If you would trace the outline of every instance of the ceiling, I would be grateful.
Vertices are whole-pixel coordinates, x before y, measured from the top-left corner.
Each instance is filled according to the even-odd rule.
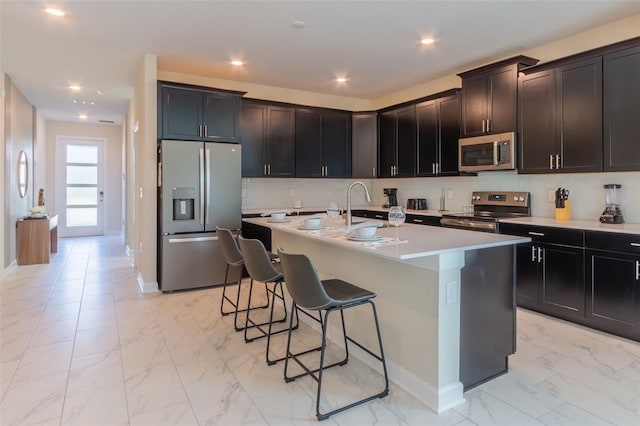
[[[629,16],[640,13],[640,1],[600,0],[596,1],[294,1],[84,0],[33,1],[29,0],[0,0],[1,67],[25,96],[48,120],[78,121],[78,113],[87,113],[89,123],[104,120],[122,123],[132,96],[135,78],[145,53],[157,55],[159,69],[362,99],[375,99],[470,67],[482,61],[514,55],[542,44]],[[65,10],[66,16],[56,18],[44,13],[45,4]],[[427,35],[437,41],[429,46],[420,45],[419,40]],[[82,92],[73,93],[67,88],[71,83],[83,86]],[[228,62],[236,57],[247,63],[235,68]],[[349,80],[339,85],[333,79],[344,74]],[[293,21],[304,21],[302,29],[293,25]]]

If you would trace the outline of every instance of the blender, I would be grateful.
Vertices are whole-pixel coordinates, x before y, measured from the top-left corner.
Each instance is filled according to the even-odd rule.
[[[601,223],[619,224],[624,222],[621,208],[620,207],[620,190],[623,185],[617,184],[604,184],[605,192],[605,199],[606,207],[599,219]]]

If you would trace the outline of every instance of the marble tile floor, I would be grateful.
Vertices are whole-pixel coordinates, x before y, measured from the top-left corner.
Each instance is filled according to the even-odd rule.
[[[232,331],[232,317],[219,317],[220,288],[168,294],[142,294],[119,237],[60,239],[59,250],[50,264],[16,267],[0,283],[0,425],[284,425],[317,424],[314,414],[315,383],[307,377],[288,384],[282,380],[282,364],[268,367],[264,361],[265,339],[245,344],[240,333]],[[510,358],[510,373],[465,393],[466,402],[439,416],[393,384],[389,396],[337,415],[322,423],[328,425],[577,425],[640,426],[640,344],[523,310],[518,310],[518,352]],[[328,393],[322,407],[329,407],[382,385],[381,377],[353,357],[347,366],[330,370],[326,381]],[[319,335],[304,325],[294,334],[296,347],[312,347]],[[274,340],[274,352],[283,352],[285,340],[282,334]],[[331,347],[330,354],[339,357],[339,349]]]

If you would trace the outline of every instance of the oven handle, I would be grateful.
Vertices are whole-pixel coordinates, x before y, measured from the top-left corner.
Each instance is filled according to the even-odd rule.
[[[496,224],[492,222],[484,222],[472,221],[463,219],[447,218],[441,218],[441,225],[445,227],[458,228],[464,229],[479,230],[489,230],[495,232]]]

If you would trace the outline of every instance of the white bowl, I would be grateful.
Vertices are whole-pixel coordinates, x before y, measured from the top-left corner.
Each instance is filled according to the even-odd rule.
[[[304,223],[306,227],[315,227],[319,226],[321,222],[321,218],[307,218],[309,219],[305,219]]]
[[[271,218],[274,220],[284,220],[286,216],[286,213],[271,213]]]
[[[367,227],[363,227],[355,229],[354,231],[357,237],[362,238],[370,238],[374,236],[375,236],[377,230],[377,226],[365,226]]]

